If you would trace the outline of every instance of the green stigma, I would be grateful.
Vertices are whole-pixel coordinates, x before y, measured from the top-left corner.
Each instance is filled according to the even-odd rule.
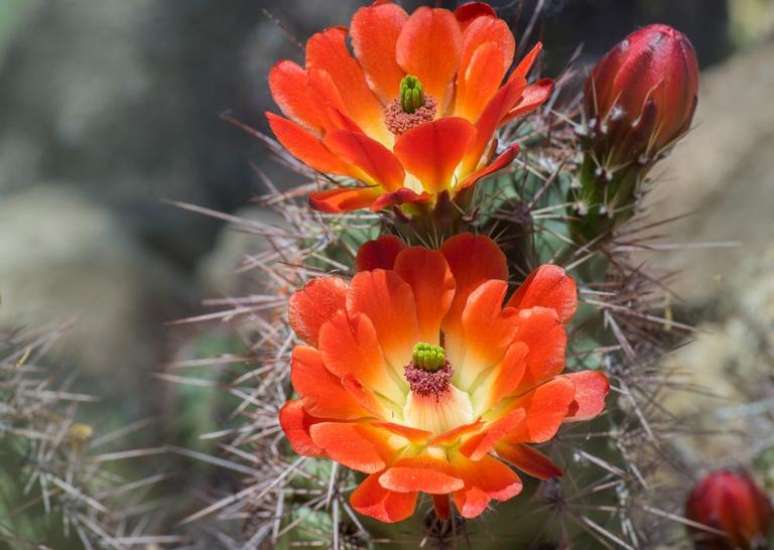
[[[407,75],[401,80],[400,87],[400,101],[402,110],[406,113],[411,114],[424,105],[424,95],[422,85],[418,78],[412,75]]]
[[[445,351],[442,347],[426,343],[419,343],[414,346],[412,360],[413,366],[429,372],[433,372],[439,370],[446,364]]]

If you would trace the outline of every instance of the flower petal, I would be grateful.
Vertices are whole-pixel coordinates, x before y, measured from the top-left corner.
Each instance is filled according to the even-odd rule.
[[[371,179],[370,183],[378,184],[388,191],[393,191],[402,187],[405,175],[402,165],[392,152],[381,144],[362,133],[349,130],[340,129],[329,132],[323,140],[324,145],[333,153],[349,164],[356,166],[365,172]]]
[[[331,213],[339,213],[352,211],[370,207],[378,198],[382,191],[380,187],[355,187],[351,188],[338,188],[310,193],[309,198],[310,206],[314,209],[322,212]]]
[[[326,369],[319,351],[314,348],[306,346],[296,346],[292,352],[291,361],[291,380],[294,388],[304,399],[304,408],[311,415],[318,417],[344,420],[355,419],[369,416],[370,412],[362,407],[359,401],[352,396],[342,384],[341,380]]]
[[[498,455],[509,462],[517,468],[533,477],[544,480],[561,477],[563,473],[561,469],[554,464],[546,455],[527,445],[507,443],[502,443],[496,447]]]
[[[461,388],[470,389],[479,376],[498,363],[503,357],[506,351],[513,341],[518,328],[516,320],[517,311],[512,308],[503,309],[504,298],[508,288],[507,282],[499,280],[490,280],[485,282],[469,295],[462,317],[465,349],[464,361],[456,363],[455,382]]]
[[[521,98],[507,114],[500,123],[503,124],[516,118],[528,114],[541,106],[550,98],[553,93],[554,83],[552,79],[542,79],[534,84],[527,86],[524,90]]]
[[[522,442],[541,443],[552,439],[556,434],[561,424],[568,415],[575,396],[575,386],[573,382],[565,377],[558,377],[540,386],[525,396],[517,400],[513,406],[527,408],[527,417],[525,423],[507,438],[509,442]]]
[[[525,309],[537,306],[553,309],[557,314],[560,321],[566,324],[573,316],[577,307],[577,291],[574,279],[567,275],[561,267],[555,265],[547,264],[539,267],[532,272],[508,301],[508,306],[518,309]]]
[[[316,346],[321,325],[340,309],[344,309],[346,304],[345,297],[348,286],[344,281],[336,277],[321,277],[312,280],[305,285],[303,289],[294,293],[289,300],[289,323],[293,330],[305,341]]]
[[[478,169],[466,177],[454,191],[460,191],[474,185],[479,181],[498,171],[507,167],[511,163],[518,153],[520,149],[519,144],[513,144],[504,151],[491,163]]]
[[[355,510],[360,513],[386,523],[393,523],[402,521],[412,516],[416,505],[417,493],[398,493],[386,490],[379,483],[379,474],[371,474],[353,492],[350,498],[350,503]]]
[[[503,463],[487,455],[478,462],[470,460],[459,453],[454,453],[451,461],[457,473],[465,481],[465,489],[455,492],[453,496],[456,507],[462,516],[469,519],[474,518],[481,514],[486,508],[491,499],[506,501],[520,493],[523,486],[520,477]]]
[[[322,449],[314,443],[310,436],[309,431],[315,419],[305,411],[301,400],[287,401],[279,412],[279,422],[291,446],[296,453],[305,456],[320,456],[324,454]]]
[[[347,30],[336,26],[315,34],[306,43],[306,65],[308,70],[321,69],[329,74],[344,102],[344,110],[366,133],[380,141],[385,141],[390,135],[383,122],[383,114],[382,105],[367,85],[364,72],[359,64],[350,54],[346,45]]]
[[[382,471],[386,466],[385,457],[389,454],[385,443],[381,445],[372,437],[368,437],[367,433],[359,424],[339,422],[320,422],[311,426],[310,431],[311,438],[316,445],[323,449],[329,458],[350,468],[365,473],[374,473]]]
[[[359,249],[357,253],[356,262],[357,271],[365,271],[379,269],[392,270],[397,256],[406,246],[399,238],[393,235],[385,235],[373,240],[369,241],[363,244]]]
[[[406,493],[417,492],[422,492],[434,494],[447,494],[461,489],[465,486],[461,478],[455,477],[454,471],[447,461],[427,456],[418,456],[399,460],[379,477],[380,484],[386,489],[393,491]]]
[[[455,282],[445,257],[438,251],[420,247],[413,247],[404,250],[397,256],[394,269],[403,280],[411,286],[416,302],[416,309],[419,326],[419,334],[421,341],[435,345],[439,344],[441,322],[451,306],[455,290]]]
[[[502,65],[503,54],[499,45],[495,42],[490,41],[482,44],[470,55],[457,76],[457,91],[455,99],[454,114],[471,121],[476,121],[485,107],[498,91],[506,70]],[[482,20],[487,18],[478,18]]]
[[[339,311],[321,326],[319,334],[319,348],[326,368],[336,375],[342,377],[350,375],[360,382],[366,387],[392,400],[397,404],[402,404],[404,397],[404,389],[399,386],[384,358],[381,351],[374,326],[369,318],[362,314],[349,315],[344,311]]]
[[[576,390],[574,400],[571,406],[570,413],[565,421],[580,421],[589,420],[597,416],[604,410],[605,404],[605,399],[609,391],[609,382],[607,376],[603,373],[599,371],[583,371],[564,375],[564,377],[570,379],[574,384]]]
[[[266,116],[273,133],[279,142],[294,156],[314,169],[322,172],[341,175],[350,175],[350,170],[346,163],[328,150],[319,139],[301,126],[294,122],[269,112]]]
[[[479,285],[490,279],[507,280],[508,274],[505,256],[498,246],[488,237],[474,235],[470,233],[463,233],[446,240],[441,249],[448,263],[456,283],[456,288],[453,302],[442,324],[442,330],[446,338],[445,346],[449,360],[452,364],[461,363],[464,358],[465,343],[462,322],[462,313],[469,296]]]
[[[458,22],[450,11],[443,9],[421,7],[415,10],[403,27],[396,43],[396,51],[397,61],[404,71],[419,78],[426,92],[438,101],[439,110],[443,112],[450,89],[450,84],[459,66],[462,44],[462,35]]]
[[[510,78],[487,104],[475,125],[477,131],[474,139],[465,155],[463,166],[463,173],[468,173],[477,168],[494,135],[502,120],[519,101],[527,82],[522,78]]]
[[[526,343],[529,349],[526,359],[527,365],[527,371],[521,384],[521,388],[528,389],[542,383],[560,373],[564,368],[567,337],[565,329],[554,310],[540,307],[533,308],[519,311],[518,318],[519,327],[516,339]]]
[[[519,78],[526,79],[535,62],[542,51],[543,47],[541,42],[537,42],[533,47],[521,60],[509,78]]]
[[[488,3],[472,1],[463,4],[456,8],[454,14],[464,31],[470,23],[471,23],[477,18],[483,16],[496,16],[496,12]]]
[[[400,84],[404,72],[396,61],[396,45],[401,29],[409,17],[399,5],[390,3],[359,8],[354,14],[349,29],[355,56],[365,71],[368,82],[385,104],[399,95]]]
[[[433,193],[437,193],[450,187],[455,170],[475,136],[475,128],[466,120],[454,117],[447,117],[419,125],[401,135],[397,140],[394,147],[395,153],[406,169],[419,179],[426,191]]]
[[[292,61],[284,60],[274,65],[270,71],[268,79],[269,86],[272,97],[285,115],[295,121],[320,132],[326,125],[326,116],[318,98],[315,98],[309,84],[307,71]]]
[[[517,341],[510,345],[503,358],[493,370],[487,379],[474,390],[472,399],[476,411],[483,412],[493,408],[502,400],[513,395],[521,385],[527,369],[526,357],[529,350],[528,346],[523,342]]]
[[[403,368],[410,363],[414,346],[418,341],[419,333],[415,300],[411,287],[394,271],[375,270],[358,272],[352,279],[347,297],[347,310],[352,314],[363,314],[370,319],[385,357],[396,372],[402,374]]]
[[[526,419],[526,411],[521,408],[513,410],[496,420],[485,425],[481,432],[464,443],[460,448],[460,452],[469,458],[474,461],[478,461],[491,452],[500,441],[518,428],[522,426]]]
[[[370,210],[377,212],[392,206],[399,206],[408,203],[424,203],[431,202],[433,197],[429,194],[425,192],[419,194],[408,188],[404,187],[390,193],[383,193],[372,205]]]

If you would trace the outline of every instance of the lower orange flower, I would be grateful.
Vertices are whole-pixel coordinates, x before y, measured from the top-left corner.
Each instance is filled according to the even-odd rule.
[[[532,446],[553,439],[562,423],[593,418],[602,412],[609,382],[603,373],[591,371],[563,374],[567,333],[564,326],[576,309],[576,283],[555,265],[539,267],[508,300],[506,257],[489,237],[463,234],[448,239],[439,250],[406,246],[393,236],[366,243],[358,252],[358,272],[348,283],[336,277],[315,279],[290,299],[290,323],[306,344],[293,349],[291,379],[300,399],[288,402],[280,411],[280,422],[294,450],[302,455],[325,457],[369,475],[351,495],[351,505],[359,512],[385,522],[397,522],[412,516],[419,492],[431,495],[439,516],[447,516],[450,496],[462,517],[473,518],[484,512],[491,500],[505,501],[520,493],[523,483],[510,466],[543,480],[562,475],[558,467]]]

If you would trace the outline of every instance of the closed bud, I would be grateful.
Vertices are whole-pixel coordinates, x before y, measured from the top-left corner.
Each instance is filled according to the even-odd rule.
[[[643,159],[654,159],[659,153],[687,131],[692,121],[697,102],[698,84],[698,64],[693,46],[684,34],[666,25],[654,24],[634,32],[608,52],[596,66],[586,83],[585,94],[585,109],[587,117],[595,122],[593,137],[593,148],[599,161],[611,169]]]
[[[587,124],[580,133],[585,155],[579,175],[579,189],[570,191],[567,202],[587,205],[586,211],[572,210],[571,235],[576,242],[585,243],[611,233],[616,226],[632,217],[636,210],[639,185],[651,168],[672,144],[689,129],[696,108],[698,88],[698,66],[694,49],[685,35],[666,25],[654,24],[634,32],[608,52],[593,70],[586,83],[584,95],[584,111]]]
[[[691,535],[698,550],[755,550],[768,548],[767,537],[772,518],[772,506],[766,495],[747,474],[726,470],[719,470],[709,474],[701,480],[689,495],[686,506],[686,517],[694,522],[706,525],[711,531],[692,526]]]

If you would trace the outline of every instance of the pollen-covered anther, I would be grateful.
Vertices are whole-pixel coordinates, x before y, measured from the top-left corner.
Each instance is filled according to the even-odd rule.
[[[445,352],[442,347],[424,343],[418,343],[413,350],[412,362],[405,369],[405,377],[413,393],[422,396],[439,396],[449,390],[449,386],[453,371],[445,357]]]
[[[399,96],[385,107],[385,123],[388,129],[395,135],[400,135],[422,123],[434,120],[437,108],[436,100],[424,93],[422,85],[418,78],[411,75],[406,75],[401,82]]]

